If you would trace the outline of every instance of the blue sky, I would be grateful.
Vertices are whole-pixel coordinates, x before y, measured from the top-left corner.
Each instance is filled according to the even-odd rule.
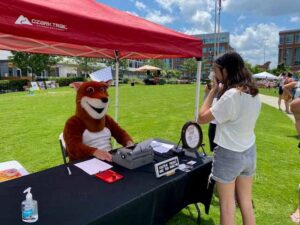
[[[277,66],[278,43],[279,37],[278,32],[282,30],[291,29],[300,29],[300,0],[222,0],[221,25],[221,31],[231,32],[230,40],[231,44],[237,51],[241,53],[246,60],[253,64],[263,64],[264,48],[266,60],[272,62],[271,67]],[[122,10],[163,25],[178,31],[189,34],[209,33],[214,31],[214,0],[113,0],[97,0],[97,1],[115,8]]]
[[[265,61],[271,61],[272,68],[277,66],[279,34],[281,30],[300,29],[300,0],[222,0],[221,25],[221,30],[225,32],[230,32],[230,45],[234,48],[249,62],[253,64],[264,64],[264,49],[265,51]],[[107,5],[127,12],[184,33],[191,34],[212,33],[214,30],[214,8],[215,0],[96,0]],[[7,52],[0,51],[0,58],[7,58]]]

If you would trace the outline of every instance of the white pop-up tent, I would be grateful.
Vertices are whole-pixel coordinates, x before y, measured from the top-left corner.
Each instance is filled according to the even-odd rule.
[[[255,74],[254,73],[253,78],[257,79],[261,79],[274,80],[278,80],[278,77],[270,73],[266,72],[262,72],[260,73]]]

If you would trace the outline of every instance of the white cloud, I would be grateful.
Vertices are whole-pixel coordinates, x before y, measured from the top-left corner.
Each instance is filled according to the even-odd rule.
[[[140,10],[142,10],[146,9],[146,6],[143,2],[137,1],[135,3],[136,8]]]
[[[165,24],[172,23],[175,19],[175,18],[169,15],[163,14],[162,15],[161,11],[155,10],[153,11],[149,11],[146,16],[145,18],[148,20],[152,21],[153,22],[161,24]]]
[[[135,16],[139,17],[139,16],[136,12],[132,11],[125,11],[128,13]]]
[[[300,17],[298,16],[293,16],[290,18],[290,22],[300,22]]]
[[[200,34],[207,33],[205,30],[194,28],[189,28],[191,29],[184,28],[183,31],[185,34],[192,35]]]
[[[179,10],[182,16],[183,15],[189,17],[193,16],[197,11],[198,10],[203,11],[207,11],[209,12],[213,10],[214,8],[214,1],[208,0],[200,0],[202,1],[196,0],[154,0],[163,8],[171,12],[176,8],[179,9]]]
[[[183,28],[183,32],[190,34],[208,33],[213,32],[214,28],[214,18],[212,18],[212,14],[214,11],[214,1],[208,0],[178,0],[155,0],[163,9],[173,13],[176,9],[176,14],[180,19],[185,21],[190,27],[188,28]]]
[[[275,0],[277,1],[271,0],[227,0],[223,2],[224,10],[230,12],[243,12],[247,13],[250,12],[256,15],[265,16],[271,16],[288,15],[292,13],[299,13],[300,9],[300,5],[299,0]]]
[[[246,19],[247,17],[243,15],[242,15],[238,17],[237,21],[241,21]]]
[[[198,11],[191,17],[192,22],[194,22],[194,26],[193,29],[196,30],[203,30],[205,34],[206,33],[209,33],[214,31],[214,23],[212,22],[212,18],[211,14],[205,11]]]
[[[233,48],[242,55],[244,59],[255,65],[264,63],[264,51],[265,53],[265,61],[271,61],[271,68],[276,67],[278,62],[278,51],[279,31],[284,29],[272,23],[269,24],[259,24],[247,27],[239,34],[231,34],[231,38],[230,42]]]

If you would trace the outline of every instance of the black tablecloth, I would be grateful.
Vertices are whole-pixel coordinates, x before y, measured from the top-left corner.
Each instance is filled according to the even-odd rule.
[[[78,168],[73,165],[69,165],[73,175],[69,176],[64,165],[59,166],[13,180],[5,182],[0,184],[0,224],[7,225],[24,224],[21,219],[21,202],[26,198],[22,192],[28,187],[32,187],[33,198],[38,201],[39,219],[35,224],[50,225],[57,225],[61,224],[66,225],[100,224],[107,225],[139,225],[154,225],[165,224],[171,217],[189,204],[198,202],[202,202],[205,206],[206,213],[208,213],[213,190],[212,184],[207,189],[207,183],[211,168],[211,158],[205,157],[198,160],[191,172],[185,173],[177,170],[175,175],[168,177],[164,177],[157,179],[155,176],[153,164],[148,165],[134,170],[130,170],[114,165],[113,170],[125,176],[124,179],[112,184],[108,184],[98,179],[94,176],[90,176]],[[165,156],[155,156],[156,161],[162,161]],[[179,160],[185,162],[190,159],[185,157]]]

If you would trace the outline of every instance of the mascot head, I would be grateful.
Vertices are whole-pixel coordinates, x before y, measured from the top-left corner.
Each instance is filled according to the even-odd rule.
[[[109,96],[107,92],[108,84],[104,82],[98,82],[93,81],[89,82],[85,82],[81,83],[77,82],[70,84],[77,90],[76,103],[76,115],[81,118],[84,119],[100,120],[107,114],[109,100]]]

